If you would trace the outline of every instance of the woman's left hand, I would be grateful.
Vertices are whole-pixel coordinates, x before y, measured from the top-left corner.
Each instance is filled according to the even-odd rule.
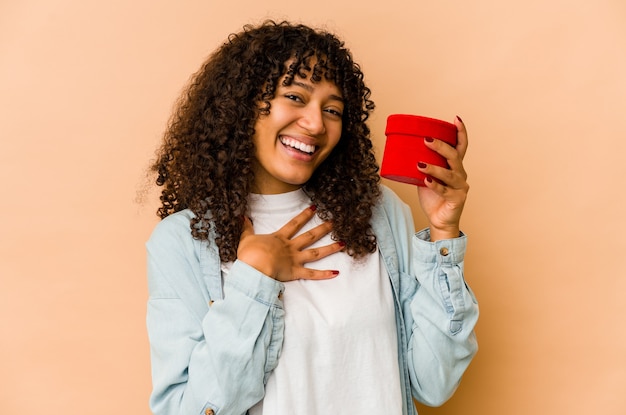
[[[425,180],[425,187],[418,186],[418,193],[421,206],[429,221],[430,227],[431,241],[458,237],[460,233],[460,219],[469,189],[466,173],[462,162],[468,147],[468,138],[465,126],[460,118],[456,117],[454,122],[457,127],[457,147],[453,147],[440,140],[424,141],[427,147],[438,153],[446,159],[450,168],[445,168],[420,162],[417,167],[421,172],[438,179],[441,183],[436,180]]]

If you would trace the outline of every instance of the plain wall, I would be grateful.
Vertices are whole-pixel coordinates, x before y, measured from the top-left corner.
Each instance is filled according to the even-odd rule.
[[[144,243],[156,222],[157,192],[147,187],[145,174],[178,93],[206,56],[232,32],[266,17],[285,18],[331,29],[342,36],[362,66],[378,109],[370,122],[379,158],[383,153],[385,116],[396,112],[415,113],[450,120],[458,113],[465,121],[471,137],[466,162],[471,190],[461,226],[470,238],[465,275],[479,298],[482,313],[477,332],[481,348],[453,399],[440,408],[419,407],[421,414],[626,414],[626,367],[624,235],[626,56],[626,3],[622,0],[574,1],[345,1],[337,2],[249,1],[155,1],[3,0],[0,4],[0,364],[0,414],[149,414],[150,369],[145,320],[146,288]],[[419,227],[425,225],[413,186],[386,182],[411,204]]]

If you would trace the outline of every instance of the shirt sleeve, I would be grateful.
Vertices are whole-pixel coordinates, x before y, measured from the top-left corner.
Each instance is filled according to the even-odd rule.
[[[203,415],[212,411],[217,415],[242,415],[263,397],[265,380],[276,365],[282,344],[284,313],[279,295],[284,288],[283,284],[268,277],[242,262],[235,261],[224,283],[224,299],[209,301],[208,293],[201,283],[199,267],[187,221],[186,229],[161,222],[147,243],[149,292],[147,323],[151,352],[153,391],[149,402],[154,415]],[[202,317],[197,314],[198,302],[204,302],[206,312]],[[219,279],[219,267],[215,271]]]
[[[475,297],[464,279],[464,260],[467,238],[463,233],[459,238],[430,242],[429,229],[414,234],[412,241],[412,271],[417,281],[417,288],[410,302],[410,310],[412,322],[408,360],[414,396],[418,401],[431,406],[442,405],[456,390],[463,374],[477,351],[477,344],[475,334],[473,330],[478,318],[478,305]]]

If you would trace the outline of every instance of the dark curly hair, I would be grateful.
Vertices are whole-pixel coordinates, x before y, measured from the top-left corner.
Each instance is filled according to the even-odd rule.
[[[268,114],[279,80],[284,76],[284,85],[290,84],[295,76],[303,77],[310,76],[311,82],[319,82],[323,77],[335,83],[341,92],[344,100],[341,137],[337,145],[304,186],[304,190],[311,198],[322,220],[332,220],[334,224],[333,239],[345,241],[347,253],[357,258],[376,250],[376,239],[370,224],[373,207],[380,195],[378,169],[366,121],[374,108],[370,90],[363,82],[363,73],[344,43],[328,32],[286,22],[267,21],[258,26],[245,26],[241,32],[229,36],[227,41],[212,54],[197,73],[192,76],[190,83],[179,100],[164,135],[164,140],[150,169],[157,174],[156,184],[163,187],[158,215],[162,218],[184,209],[190,209],[195,215],[191,223],[191,233],[195,239],[206,240],[213,231],[222,261],[235,260],[243,224],[242,218],[248,211],[248,196],[254,183],[253,165],[255,151],[253,140],[255,122],[261,114]]]

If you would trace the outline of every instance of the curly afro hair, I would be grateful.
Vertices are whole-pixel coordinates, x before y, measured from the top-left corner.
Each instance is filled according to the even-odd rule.
[[[374,108],[370,90],[363,82],[363,73],[344,44],[331,33],[285,22],[267,21],[258,26],[245,26],[241,32],[230,35],[225,43],[214,52],[194,75],[178,102],[164,135],[163,143],[151,168],[157,175],[156,184],[162,187],[158,215],[162,218],[181,210],[190,209],[195,215],[191,223],[191,232],[194,238],[206,241],[213,232],[222,262],[235,260],[243,224],[242,218],[248,211],[248,196],[254,183],[253,163],[255,151],[253,140],[255,122],[260,115],[269,113],[279,79],[288,85],[297,76],[318,82],[323,78],[334,82],[342,93],[344,104],[341,138],[336,147],[304,186],[304,190],[311,198],[321,218],[334,222],[333,239],[346,242],[346,252],[357,258],[376,251],[376,240],[370,224],[373,207],[380,195],[378,169],[366,121]]]

